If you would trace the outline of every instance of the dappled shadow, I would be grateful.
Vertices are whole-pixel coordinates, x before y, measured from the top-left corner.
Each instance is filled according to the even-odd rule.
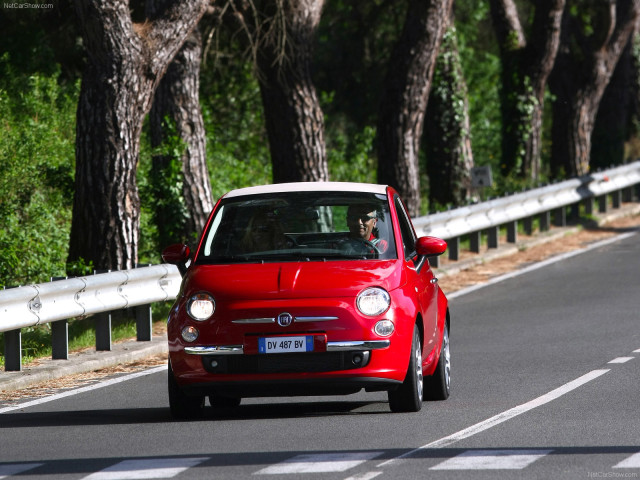
[[[636,445],[588,446],[576,447],[563,447],[539,445],[533,446],[506,446],[478,449],[460,448],[438,448],[413,450],[394,448],[383,449],[317,450],[287,450],[281,451],[231,452],[217,453],[207,452],[201,447],[188,455],[171,455],[135,456],[135,460],[145,462],[152,468],[158,462],[179,464],[183,461],[188,464],[190,460],[198,460],[190,465],[190,470],[196,469],[191,475],[198,478],[208,473],[206,469],[219,468],[245,468],[241,473],[246,474],[250,471],[268,465],[288,461],[296,456],[304,456],[305,460],[313,459],[314,454],[320,456],[317,461],[329,461],[322,458],[334,459],[341,455],[352,456],[356,458],[367,458],[376,465],[378,470],[391,467],[381,463],[398,459],[402,462],[413,462],[427,460],[426,468],[441,461],[455,457],[466,452],[483,450],[484,454],[504,454],[507,450],[516,454],[520,451],[549,451],[548,456],[569,456],[573,457],[599,455],[628,455],[638,453],[640,448]],[[41,459],[19,462],[0,462],[0,472],[3,466],[24,467],[27,475],[48,477],[54,475],[85,475],[111,467],[122,461],[133,460],[133,457],[85,458]],[[576,465],[572,459],[572,465]]]

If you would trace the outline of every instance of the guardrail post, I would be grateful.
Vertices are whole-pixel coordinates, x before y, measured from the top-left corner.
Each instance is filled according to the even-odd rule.
[[[51,323],[52,343],[52,359],[68,360],[68,323],[67,319]]]
[[[152,309],[151,305],[142,305],[134,308],[134,312],[136,320],[137,341],[152,341]]]
[[[622,198],[623,202],[633,202],[633,194],[634,192],[632,187],[629,187],[622,190]]]
[[[550,230],[551,219],[551,215],[550,211],[547,211],[540,214],[540,230],[541,232]]]
[[[492,227],[488,229],[487,228],[488,244],[488,248],[498,248],[499,238],[499,228],[497,225],[496,227]]]
[[[598,209],[599,213],[606,213],[608,209],[608,201],[606,193],[605,195],[598,196]]]
[[[65,319],[51,323],[52,349],[52,359],[68,360],[68,320]],[[57,276],[55,277],[51,277],[51,282],[68,279],[67,277]]]
[[[480,230],[475,232],[471,232],[469,235],[470,241],[470,248],[471,252],[476,253],[480,253],[481,238],[481,234]]]
[[[584,199],[585,213],[587,215],[592,215],[594,212],[594,197],[589,197]]]
[[[554,225],[558,227],[565,227],[567,223],[566,220],[566,211],[564,207],[561,207],[554,210]]]
[[[533,218],[531,217],[527,217],[523,219],[523,225],[524,231],[526,235],[531,236],[533,232]]]
[[[22,371],[21,356],[21,330],[4,331],[4,345],[5,367],[5,371]]]
[[[576,223],[579,221],[580,215],[580,205],[579,203],[575,203],[571,205],[570,216],[570,220],[572,223]]]
[[[621,190],[617,190],[612,193],[612,208],[617,209],[621,207],[622,199],[622,192]]]
[[[517,241],[517,233],[518,225],[517,221],[512,221],[514,222],[509,222],[507,225],[507,242],[510,243],[516,243]]]
[[[447,245],[449,253],[448,256],[449,259],[455,261],[459,259],[460,241],[460,237],[455,237],[447,240]]]
[[[95,325],[96,347],[97,351],[111,351],[111,312],[103,312],[95,315]]]

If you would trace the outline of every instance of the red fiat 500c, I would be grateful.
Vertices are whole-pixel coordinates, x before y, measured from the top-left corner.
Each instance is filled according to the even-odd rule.
[[[168,372],[169,400],[172,414],[179,418],[201,415],[206,396],[214,407],[239,405],[242,397],[351,394],[360,391],[387,391],[391,411],[412,412],[420,410],[424,398],[446,399],[450,392],[449,312],[447,303],[427,260],[446,251],[446,242],[434,237],[417,237],[403,202],[391,187],[366,184],[320,182],[269,185],[235,190],[222,197],[213,210],[193,256],[186,245],[174,245],[163,251],[163,261],[177,265],[184,277],[181,290],[168,318],[169,365]]]

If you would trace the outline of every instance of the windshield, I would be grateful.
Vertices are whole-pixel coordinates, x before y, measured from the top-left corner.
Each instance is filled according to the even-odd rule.
[[[284,192],[231,198],[223,200],[208,228],[196,262],[200,264],[222,263],[298,261],[385,259],[397,257],[387,197],[379,194],[346,192]]]

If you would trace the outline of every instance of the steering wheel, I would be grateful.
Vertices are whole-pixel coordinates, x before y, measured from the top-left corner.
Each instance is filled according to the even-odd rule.
[[[373,258],[378,258],[379,251],[375,245],[369,241],[364,239],[349,238],[344,240],[344,244],[347,245],[347,250],[357,255],[363,255],[370,256]]]

